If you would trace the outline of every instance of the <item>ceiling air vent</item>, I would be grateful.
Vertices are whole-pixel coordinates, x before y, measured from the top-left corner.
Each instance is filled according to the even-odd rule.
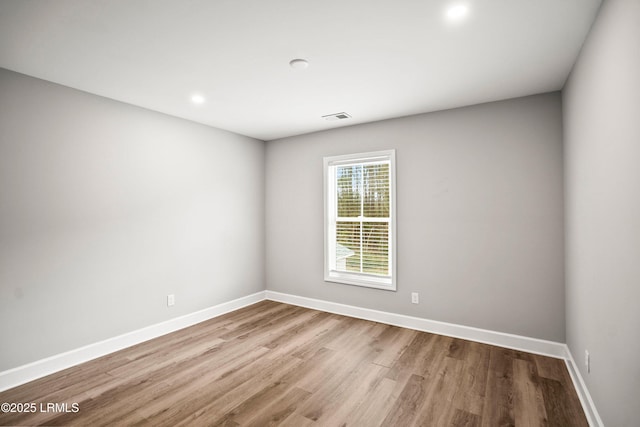
[[[341,112],[328,115],[326,115],[321,117],[328,121],[341,120],[350,118],[352,117],[348,114],[344,112]]]

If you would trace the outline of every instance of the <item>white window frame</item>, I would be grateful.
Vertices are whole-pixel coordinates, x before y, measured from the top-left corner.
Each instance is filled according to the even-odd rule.
[[[324,158],[324,277],[325,281],[393,291],[397,290],[396,245],[396,173],[395,150],[390,150],[325,157]],[[383,277],[371,274],[338,271],[332,268],[332,260],[335,260],[336,218],[337,213],[336,204],[336,186],[335,167],[347,164],[377,162],[382,161],[389,161],[390,166],[389,175],[390,182],[389,187],[389,210],[390,214],[389,223],[389,254],[390,258],[389,263],[390,275]]]

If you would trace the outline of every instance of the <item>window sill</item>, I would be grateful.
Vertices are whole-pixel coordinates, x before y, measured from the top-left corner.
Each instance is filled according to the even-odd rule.
[[[329,282],[379,289],[396,292],[396,287],[392,278],[380,278],[373,276],[369,276],[354,274],[344,273],[332,271],[327,274],[325,274],[324,281]]]

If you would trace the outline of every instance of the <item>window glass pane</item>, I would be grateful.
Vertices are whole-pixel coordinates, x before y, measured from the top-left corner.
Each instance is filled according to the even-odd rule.
[[[360,222],[338,222],[336,225],[336,270],[348,272],[360,272]]]
[[[351,154],[324,158],[325,174],[325,281],[349,284],[396,291],[395,244],[395,188],[392,189],[395,166],[395,150],[387,150],[367,153]]]
[[[361,193],[360,189],[362,177],[362,165],[350,165],[348,166],[341,166],[336,168],[336,179],[337,183],[336,187],[337,193],[337,213],[338,217],[357,217],[361,215]]]
[[[363,177],[362,186],[362,196],[364,200],[364,204],[363,217],[389,217],[389,163],[381,164],[364,164],[362,172]]]
[[[388,242],[389,242],[388,236],[389,224],[377,222],[371,223],[364,222],[362,229],[363,233],[362,238],[362,272],[372,274],[385,275],[389,274],[388,258],[389,248]]]

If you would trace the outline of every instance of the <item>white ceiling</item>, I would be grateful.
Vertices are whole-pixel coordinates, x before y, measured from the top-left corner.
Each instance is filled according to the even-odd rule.
[[[562,89],[602,0],[320,0],[0,0],[0,67],[263,140],[267,140],[343,126]],[[463,2],[470,7],[467,20],[453,25],[444,18],[447,6]],[[294,70],[287,64],[294,58],[306,58],[311,65],[305,70]],[[326,121],[320,116],[345,111],[353,118],[341,121]],[[197,92],[207,97],[203,106],[190,103],[190,95]]]

